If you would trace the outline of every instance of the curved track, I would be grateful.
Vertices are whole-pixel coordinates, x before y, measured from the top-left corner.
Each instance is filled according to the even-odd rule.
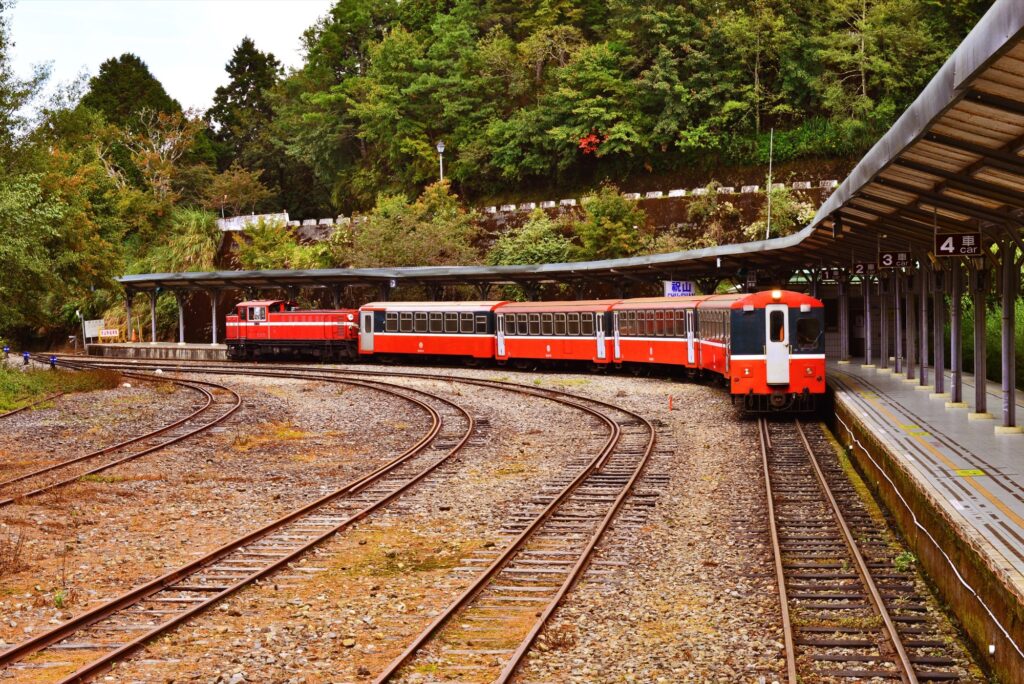
[[[0,414],[0,419],[6,418],[20,413],[40,404],[57,399],[64,395],[64,392],[58,392],[53,394],[49,395],[20,407]]]
[[[206,431],[228,418],[242,406],[242,398],[231,389],[219,384],[202,381],[186,381],[167,379],[175,384],[199,392],[205,401],[200,407],[185,417],[147,433],[89,453],[67,459],[0,482],[0,508],[45,494],[59,488],[79,481],[84,477],[95,475],[114,467],[134,460]],[[158,379],[126,372],[125,376],[150,381]],[[64,366],[75,367],[72,363],[65,362]]]
[[[522,506],[509,530],[510,540],[502,549],[484,552],[466,561],[481,570],[470,586],[408,646],[406,650],[377,678],[382,682],[396,678],[408,664],[429,652],[434,660],[438,636],[449,645],[460,639],[478,644],[482,633],[458,634],[464,622],[476,618],[492,621],[492,637],[503,642],[501,649],[489,649],[485,660],[471,649],[446,648],[446,659],[454,672],[478,681],[486,670],[497,681],[506,681],[513,675],[543,627],[587,567],[596,546],[627,499],[645,467],[657,441],[655,426],[639,415],[613,405],[565,392],[473,378],[419,373],[385,373],[339,369],[318,369],[272,366],[133,364],[134,368],[160,368],[171,371],[288,377],[382,386],[387,384],[372,378],[395,377],[465,383],[540,397],[566,405],[597,418],[608,427],[608,438],[598,453],[581,461],[579,473],[567,476],[556,488],[543,491]],[[63,681],[84,681],[107,666],[103,665],[81,671]],[[165,630],[142,635],[133,649]],[[495,668],[495,650],[502,654],[500,664]],[[276,564],[259,574],[263,576],[282,564]],[[470,438],[468,432],[457,448]],[[189,617],[183,616],[165,629]]]
[[[870,516],[836,460],[830,443],[815,429],[809,438],[799,422],[783,423],[760,418],[759,433],[769,509],[769,529],[775,560],[787,661],[787,681],[792,684],[802,681],[836,681],[897,680],[910,684],[922,681],[957,681],[959,661],[944,654],[949,649],[936,620],[917,591],[914,571],[895,562],[893,540],[885,527]]]
[[[306,505],[187,564],[76,617],[54,629],[0,653],[0,676],[17,676],[18,663],[31,657],[31,661],[51,659],[59,651],[61,660],[68,660],[68,653],[87,653],[85,662],[61,682],[86,682],[143,646],[148,641],[168,631],[253,582],[287,565],[315,546],[395,499],[461,450],[474,431],[474,418],[458,405],[426,392],[389,387],[385,384],[325,378],[310,378],[376,389],[399,398],[425,411],[432,418],[429,430],[413,446],[383,466]]]

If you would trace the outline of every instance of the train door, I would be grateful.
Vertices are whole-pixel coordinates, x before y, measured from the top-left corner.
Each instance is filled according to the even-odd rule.
[[[694,309],[687,309],[685,312],[687,347],[687,364],[692,366],[696,364],[696,359],[694,313]]]
[[[603,313],[595,313],[595,319],[597,347],[597,359],[606,359],[606,339],[604,329],[604,319],[605,317]]]
[[[766,305],[766,342],[765,346],[766,380],[768,385],[787,385],[790,381],[788,306],[780,304]]]
[[[619,320],[619,312],[617,311],[613,313],[613,333],[614,359],[617,361],[621,359],[620,337]]]
[[[248,308],[248,337],[251,339],[269,339],[269,331],[266,306],[252,306]]]
[[[374,315],[372,311],[361,312],[360,339],[360,350],[364,352],[374,352],[373,326],[373,321]]]
[[[496,334],[497,354],[500,358],[506,355],[505,346],[505,314],[497,314],[496,319]]]

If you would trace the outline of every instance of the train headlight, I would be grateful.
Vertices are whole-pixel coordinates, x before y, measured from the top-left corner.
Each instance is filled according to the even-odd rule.
[[[813,375],[813,371],[812,367],[806,367],[805,369],[805,373],[808,377]]]
[[[772,299],[776,301],[781,300],[782,296],[782,291],[777,289],[776,290],[772,290],[771,295]]]
[[[751,370],[749,367],[745,367],[743,370],[744,377],[745,376],[750,376],[751,374]]]
[[[350,313],[348,314],[347,315],[347,320],[349,321],[353,321],[354,319],[354,315]]]

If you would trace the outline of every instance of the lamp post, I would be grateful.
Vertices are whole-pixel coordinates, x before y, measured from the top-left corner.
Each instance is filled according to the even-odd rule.
[[[439,171],[440,181],[443,181],[443,153],[445,149],[445,143],[442,141],[437,141],[436,148],[439,155]]]

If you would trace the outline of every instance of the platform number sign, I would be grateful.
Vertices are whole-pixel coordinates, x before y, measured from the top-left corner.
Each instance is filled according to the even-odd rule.
[[[980,233],[955,233],[951,234],[935,234],[935,255],[941,257],[976,256],[981,255],[982,245],[982,237]]]
[[[833,267],[825,267],[820,269],[819,273],[821,282],[838,282],[843,276],[843,272],[841,268]]]
[[[875,275],[878,271],[876,262],[857,262],[853,264],[851,274],[859,276],[866,276]]]
[[[688,297],[695,295],[695,284],[691,281],[663,281],[664,285],[664,296],[669,297]]]
[[[885,269],[891,269],[908,268],[910,265],[910,253],[906,251],[880,251],[878,257],[878,267]]]

